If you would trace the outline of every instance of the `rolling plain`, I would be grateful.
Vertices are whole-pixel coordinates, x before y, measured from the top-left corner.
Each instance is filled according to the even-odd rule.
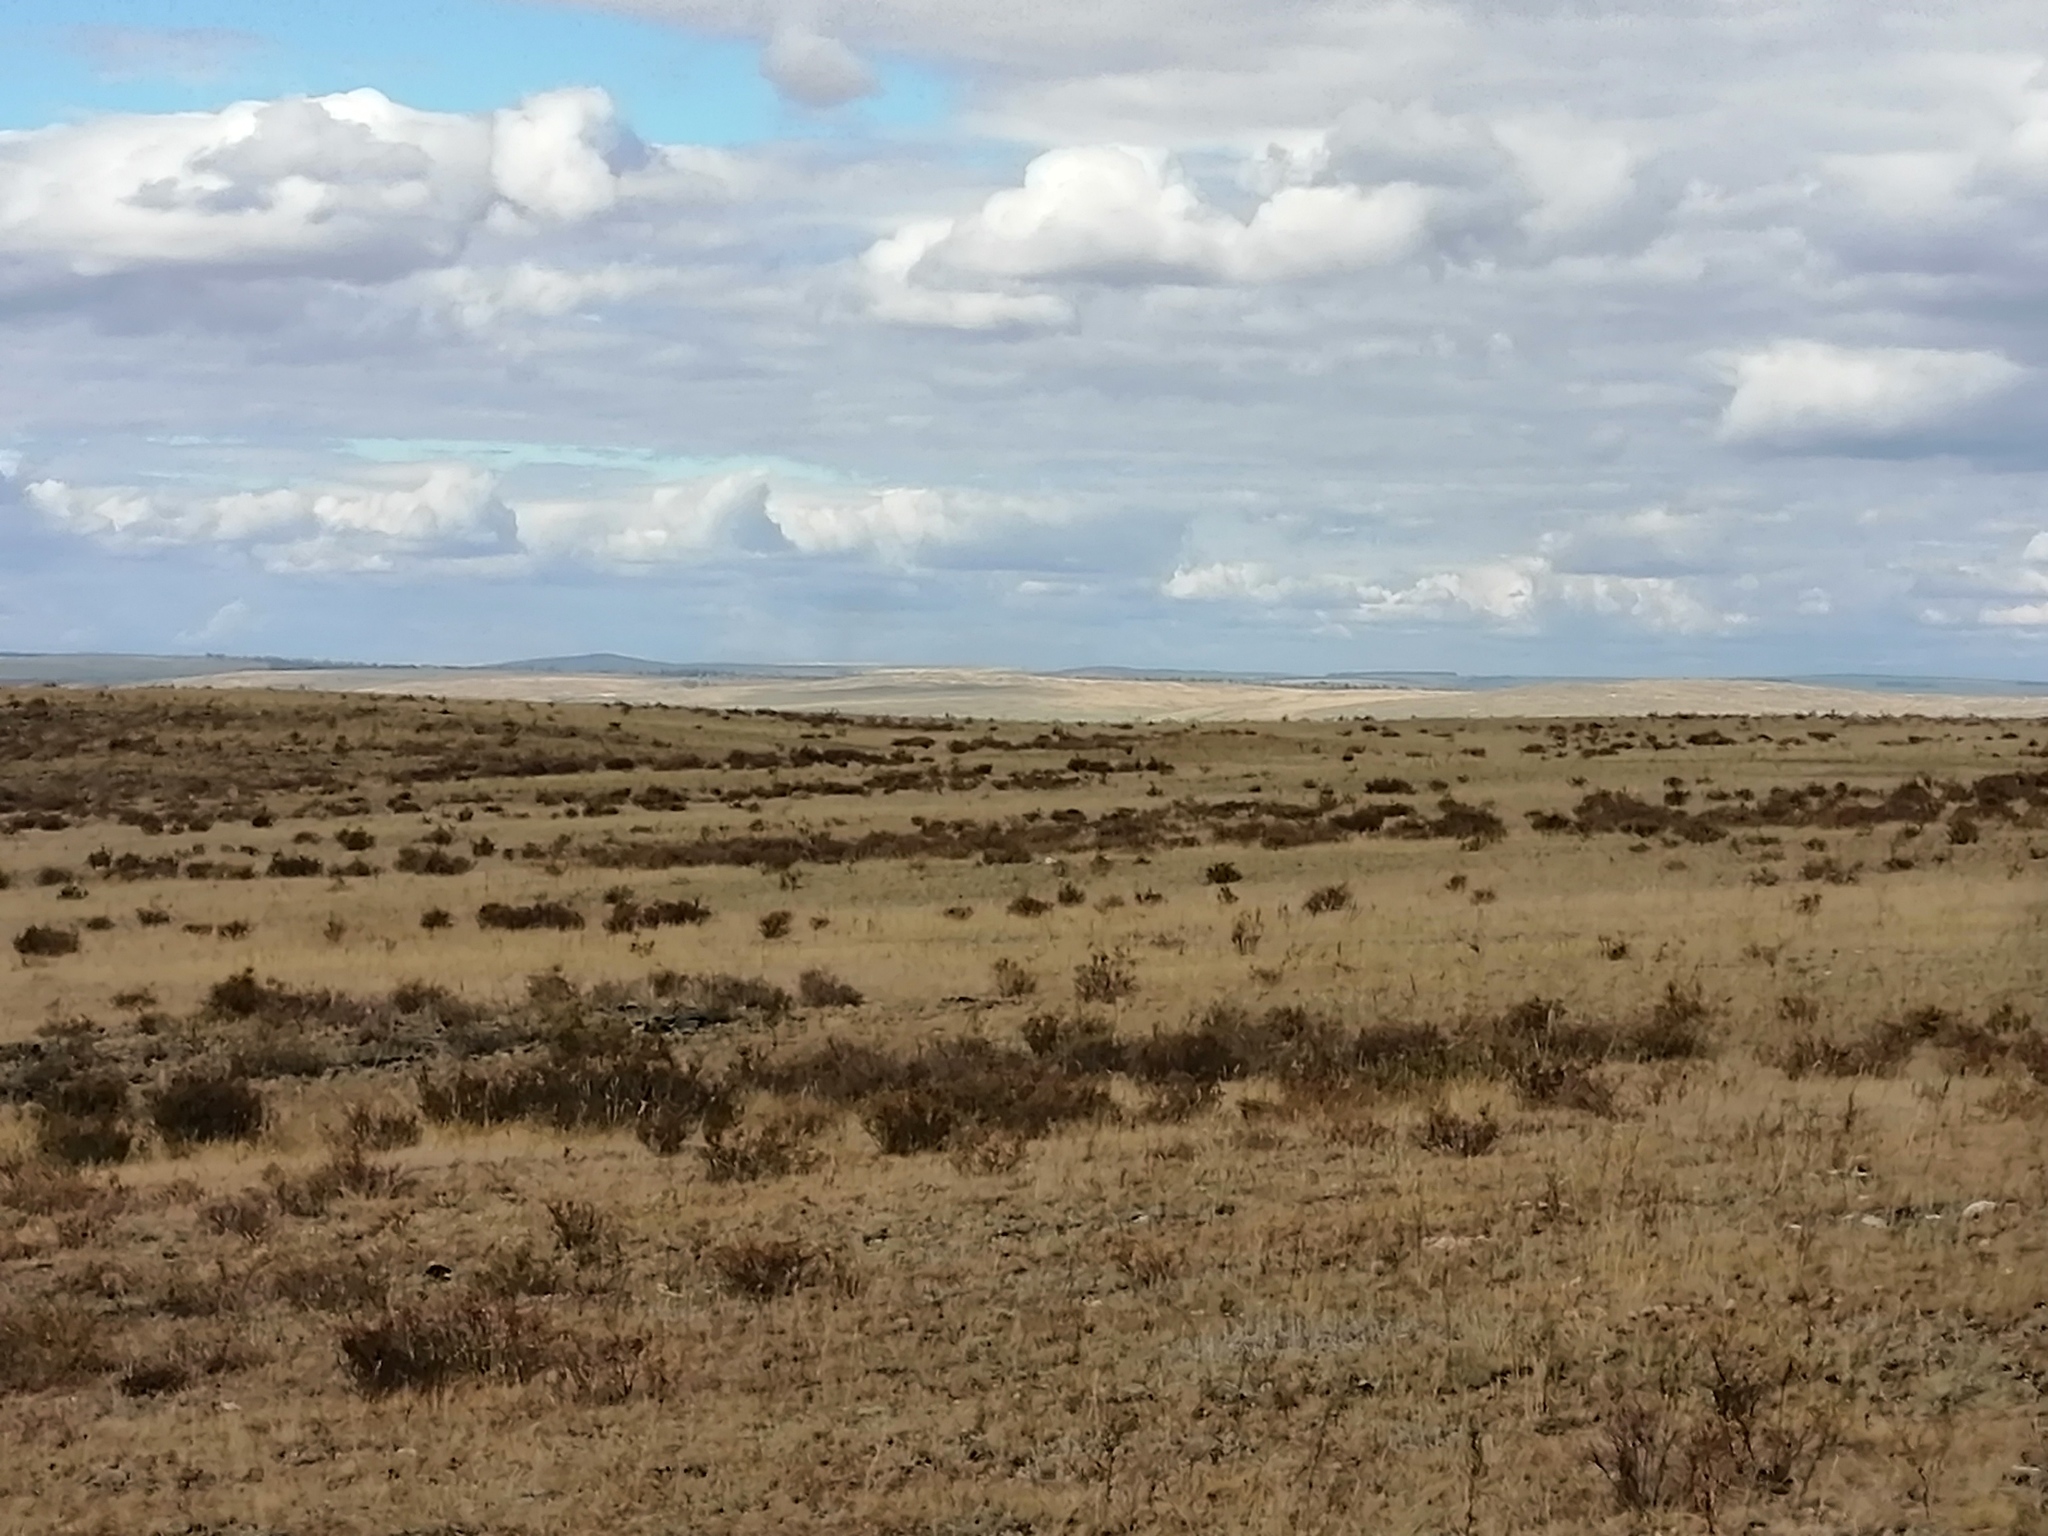
[[[30,1532],[346,1536],[720,1532],[2048,1531],[2048,719],[1754,715],[1069,724],[275,691],[18,689],[0,704],[0,1269],[0,1528]]]

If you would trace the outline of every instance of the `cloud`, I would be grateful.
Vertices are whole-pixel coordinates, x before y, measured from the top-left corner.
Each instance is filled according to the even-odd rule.
[[[1030,528],[1057,528],[1070,516],[1058,503],[958,489],[847,484],[768,467],[731,469],[690,477],[623,485],[601,494],[566,497],[510,490],[504,476],[469,463],[387,464],[351,480],[226,494],[174,493],[128,486],[84,487],[46,476],[26,483],[21,497],[49,528],[131,556],[195,547],[241,550],[267,570],[289,573],[394,571],[416,566],[503,576],[563,562],[627,571],[750,556],[856,557],[908,567],[936,548],[965,548]]]
[[[146,269],[253,269],[374,281],[453,260],[488,221],[571,223],[601,214],[620,197],[620,177],[646,161],[645,151],[619,123],[604,92],[580,89],[543,93],[496,114],[468,116],[410,110],[371,88],[338,95],[239,103],[216,112],[104,117],[33,131],[0,133],[0,281],[45,267],[87,278]]]
[[[580,89],[473,113],[423,112],[373,91],[84,121],[0,137],[0,321],[9,447],[34,468],[0,486],[0,613],[54,611],[35,572],[67,565],[81,590],[234,578],[163,609],[158,638],[242,594],[283,647],[340,652],[399,633],[358,616],[301,640],[311,594],[386,590],[290,573],[389,569],[434,589],[406,643],[446,652],[573,591],[594,643],[632,600],[665,617],[695,601],[777,614],[759,633],[824,654],[910,654],[1254,666],[1461,665],[1487,670],[1802,669],[1879,658],[1961,673],[2020,656],[2048,485],[2038,417],[2048,390],[2048,88],[2034,13],[2012,0],[1968,0],[1872,25],[1850,0],[1740,6],[1311,0],[1282,7],[1116,0],[991,9],[927,0],[619,0],[759,46],[800,34],[943,81],[954,116],[905,132],[890,113],[770,117],[789,137],[725,148],[639,143],[603,96]],[[412,535],[306,504],[418,493],[440,463],[493,468],[496,510]],[[544,463],[467,451],[481,439],[587,447]],[[386,470],[334,458],[334,443],[403,439]],[[58,519],[26,503],[27,483],[63,488]],[[283,498],[260,516],[227,508],[229,494]],[[560,79],[605,78],[592,59],[563,58]]]
[[[586,270],[566,269],[534,262],[521,262],[503,267],[454,266],[422,274],[417,285],[423,307],[443,315],[465,330],[487,332],[508,319],[555,319],[585,313],[594,308],[658,291],[672,279],[663,270],[612,263]]]
[[[185,84],[202,84],[219,77],[242,58],[264,46],[264,39],[250,33],[222,28],[160,28],[91,25],[72,28],[65,35],[67,43],[90,63],[102,80],[117,81],[165,78]]]
[[[786,100],[807,107],[824,109],[836,107],[875,93],[879,86],[871,70],[853,51],[834,39],[793,23],[786,23],[775,31],[760,56],[760,72]]]
[[[869,269],[887,271],[912,290],[956,294],[963,282],[1073,278],[1116,281],[1262,283],[1382,264],[1414,251],[1428,223],[1429,195],[1414,184],[1281,187],[1242,221],[1209,203],[1161,151],[1114,145],[1050,150],[1027,165],[1021,186],[993,194],[979,209],[959,219],[912,224],[868,252]]]
[[[1873,444],[1949,423],[1969,407],[2014,386],[2026,371],[1995,351],[1912,348],[1847,348],[1809,340],[1786,340],[1733,358],[1734,391],[1720,418],[1719,437],[1731,443],[1793,448]]]
[[[1380,622],[1407,620],[1447,623],[1475,620],[1509,630],[1537,629],[1559,615],[1575,613],[1622,621],[1626,628],[1655,633],[1690,634],[1724,631],[1748,622],[1742,615],[1717,611],[1674,579],[1598,574],[1559,573],[1543,557],[1520,557],[1425,573],[1399,586],[1337,573],[1285,575],[1255,563],[1239,562],[1180,567],[1162,588],[1168,598],[1302,608],[1339,621]]]
[[[168,495],[126,487],[81,488],[56,479],[39,479],[24,486],[24,499],[50,526],[112,550],[134,553],[200,545],[243,546],[276,570],[386,570],[405,560],[473,557],[506,552],[517,544],[514,514],[498,499],[495,477],[468,465],[396,466],[373,482],[213,495]]]
[[[603,90],[584,88],[544,92],[494,114],[490,169],[494,188],[510,206],[532,215],[567,222],[589,218],[611,207],[619,195],[618,173],[646,163],[646,148],[618,121],[610,98]]]
[[[928,286],[913,279],[930,248],[942,242],[953,228],[950,220],[916,222],[874,243],[861,257],[859,267],[867,305],[877,317],[900,324],[975,331],[1062,326],[1072,321],[1075,312],[1067,301],[1054,295],[982,288],[968,289]]]
[[[249,627],[253,614],[251,606],[245,600],[233,599],[217,608],[205,622],[190,631],[179,634],[177,638],[181,644],[198,645],[211,644],[243,631]]]

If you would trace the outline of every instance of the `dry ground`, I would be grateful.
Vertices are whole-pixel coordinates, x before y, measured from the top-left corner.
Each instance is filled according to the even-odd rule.
[[[1798,1530],[2048,1531],[2048,1034],[2048,721],[1783,717],[1067,727],[303,694],[37,691],[0,697],[0,934],[17,939],[0,1032],[0,1530],[131,1533]]]

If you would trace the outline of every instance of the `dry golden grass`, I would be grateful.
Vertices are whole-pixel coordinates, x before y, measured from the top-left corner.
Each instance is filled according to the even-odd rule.
[[[0,987],[0,1530],[80,1532],[1113,1531],[2047,1530],[2048,725],[2027,722],[1717,719],[1073,728],[155,691],[15,694],[0,702],[0,931],[78,930],[77,953],[15,956]],[[583,927],[482,928],[487,904],[573,911]],[[261,1131],[238,1124],[235,1084],[261,1095]]]

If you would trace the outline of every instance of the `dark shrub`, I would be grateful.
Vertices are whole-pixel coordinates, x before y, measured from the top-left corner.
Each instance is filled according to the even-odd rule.
[[[617,1263],[623,1251],[623,1233],[616,1219],[595,1205],[579,1201],[549,1202],[547,1208],[560,1249],[580,1268],[604,1267]]]
[[[318,877],[325,873],[325,868],[321,860],[310,856],[276,853],[271,858],[267,872],[273,878],[299,878]]]
[[[191,1369],[181,1361],[163,1360],[138,1363],[129,1367],[118,1379],[117,1386],[124,1396],[135,1398],[158,1396],[183,1390],[191,1381]]]
[[[406,1390],[434,1390],[466,1377],[527,1381],[547,1369],[559,1355],[558,1341],[538,1317],[512,1301],[461,1292],[393,1305],[345,1327],[338,1340],[343,1361],[358,1390],[372,1398]]]
[[[696,898],[682,898],[676,900],[651,902],[639,908],[636,926],[643,929],[666,926],[696,926],[708,922],[713,914],[709,906]]]
[[[455,876],[467,873],[475,866],[470,858],[449,853],[444,847],[410,845],[399,850],[394,866],[403,873],[439,876]]]
[[[744,978],[722,973],[688,975],[663,970],[650,978],[650,988],[659,999],[681,1001],[708,1022],[729,1022],[748,1012],[773,1021],[787,1014],[794,1004],[788,991],[761,978]]]
[[[1638,1061],[1689,1059],[1708,1055],[1709,1044],[1706,1027],[1712,1013],[1698,986],[1684,987],[1674,981],[1667,983],[1664,994],[1647,1019],[1624,1031],[1616,1053]]]
[[[1310,916],[1345,910],[1352,906],[1353,898],[1348,884],[1338,883],[1316,889],[1304,900],[1303,907]]]
[[[715,1183],[745,1182],[786,1176],[805,1171],[816,1164],[817,1156],[807,1143],[830,1117],[814,1112],[792,1115],[748,1130],[708,1132],[700,1156],[707,1179]]]
[[[1794,1080],[1810,1074],[1836,1077],[1889,1076],[1905,1064],[1918,1042],[1917,1032],[1896,1022],[1872,1025],[1861,1035],[1844,1041],[1817,1034],[1803,1034],[1792,1037],[1767,1058]]]
[[[16,952],[25,958],[51,958],[75,954],[81,945],[76,930],[48,925],[31,925],[16,936],[13,942]]]
[[[867,1101],[860,1119],[885,1155],[905,1155],[942,1149],[960,1123],[960,1115],[948,1099],[925,1085],[877,1094]]]
[[[859,1006],[864,1000],[862,992],[828,971],[816,968],[803,971],[798,980],[798,997],[807,1008]]]
[[[116,1164],[126,1160],[133,1147],[134,1133],[125,1122],[115,1117],[102,1115],[77,1115],[46,1110],[37,1125],[37,1148],[44,1156],[71,1166]]]
[[[150,1099],[150,1116],[157,1130],[171,1146],[253,1139],[261,1133],[267,1116],[263,1094],[245,1078],[222,1068],[194,1067],[175,1073]]]
[[[1021,894],[1010,902],[1007,909],[1011,915],[1022,917],[1035,917],[1040,916],[1051,910],[1051,904],[1026,894]]]
[[[0,1393],[28,1393],[73,1386],[112,1368],[106,1324],[82,1304],[70,1301],[35,1302],[0,1300]]]
[[[1125,1046],[1116,1038],[1107,1022],[1092,1015],[1078,1014],[1070,1020],[1058,1014],[1037,1014],[1026,1020],[1022,1033],[1026,1046],[1035,1056],[1074,1074],[1102,1075],[1123,1071],[1126,1064]]]
[[[730,1294],[756,1300],[767,1300],[793,1293],[797,1288],[816,1279],[828,1268],[819,1254],[792,1239],[750,1238],[716,1246],[708,1251],[707,1258],[723,1289]]]
[[[1532,1107],[1551,1107],[1577,1110],[1605,1118],[1614,1118],[1619,1112],[1613,1088],[1604,1078],[1576,1063],[1531,1061],[1515,1074],[1515,1085],[1523,1102]]]
[[[993,963],[992,978],[998,996],[1013,1000],[1033,995],[1037,989],[1037,979],[1028,969],[1009,957],[1000,957]]]
[[[365,829],[358,827],[342,828],[335,835],[335,841],[345,851],[356,853],[365,852],[376,846],[376,838]]]
[[[268,1233],[276,1213],[276,1207],[268,1194],[258,1188],[209,1201],[199,1211],[201,1218],[218,1234],[236,1236],[251,1242],[258,1241]]]
[[[477,922],[481,928],[514,931],[541,929],[560,931],[577,931],[586,927],[582,913],[560,901],[542,901],[519,907],[501,903],[486,903],[478,909]]]
[[[1418,1145],[1425,1149],[1465,1157],[1482,1156],[1495,1146],[1501,1134],[1500,1127],[1486,1111],[1477,1117],[1463,1117],[1437,1106],[1432,1108],[1416,1136]]]
[[[430,932],[440,931],[452,927],[454,919],[451,913],[445,909],[431,907],[422,913],[419,922],[421,929]]]
[[[793,915],[790,911],[780,909],[762,915],[758,920],[757,927],[763,940],[777,940],[789,935],[793,922]]]
[[[1434,1026],[1387,1024],[1364,1027],[1348,1042],[1341,1065],[1344,1075],[1352,1075],[1374,1086],[1389,1089],[1404,1089],[1441,1081],[1457,1072],[1457,1055],[1450,1039]]]
[[[1138,990],[1135,969],[1126,953],[1120,949],[1115,951],[1093,951],[1085,962],[1076,967],[1074,974],[1075,999],[1084,1003],[1115,1003],[1133,995]]]
[[[348,1108],[341,1134],[342,1145],[368,1152],[392,1151],[416,1145],[422,1136],[419,1118],[410,1112],[375,1109],[358,1103]]]
[[[1208,866],[1204,872],[1204,882],[1214,885],[1222,885],[1238,883],[1243,878],[1241,872],[1235,864],[1227,861],[1219,861]]]
[[[658,1139],[672,1139],[676,1148],[708,1111],[721,1102],[721,1090],[693,1064],[678,1064],[664,1041],[611,1022],[566,1027],[552,1039],[544,1059],[490,1069],[461,1068],[440,1077],[423,1074],[420,1083],[422,1109],[428,1120],[486,1125],[517,1120],[539,1121],[561,1129],[639,1127],[644,1121],[660,1128]]]

